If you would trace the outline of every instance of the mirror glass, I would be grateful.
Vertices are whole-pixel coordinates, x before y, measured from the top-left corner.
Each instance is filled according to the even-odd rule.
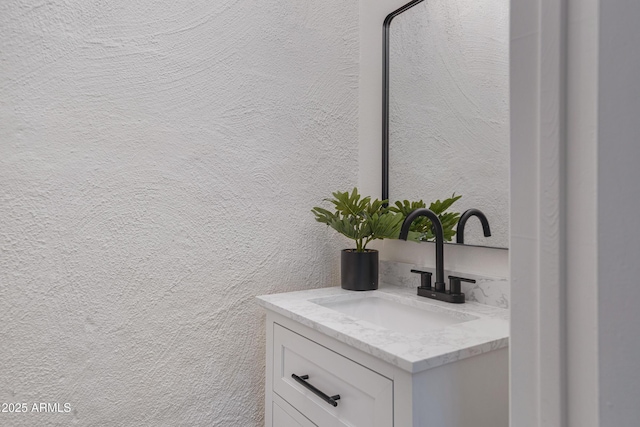
[[[479,209],[485,214],[490,224],[492,237],[484,237],[479,220],[473,216],[465,225],[464,244],[506,248],[508,244],[509,213],[509,62],[508,51],[509,23],[509,0],[430,0],[410,3],[408,7],[393,17],[387,29],[388,95],[388,139],[387,146],[388,176],[387,196],[392,204],[398,200],[423,200],[427,203],[448,198],[454,193],[463,196],[449,209],[461,213],[470,208]]]

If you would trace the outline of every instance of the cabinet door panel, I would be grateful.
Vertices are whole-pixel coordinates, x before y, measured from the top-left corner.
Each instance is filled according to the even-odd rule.
[[[273,386],[274,391],[313,422],[321,427],[345,426],[356,427],[388,427],[393,425],[393,382],[389,379],[306,338],[274,323]],[[309,376],[307,382],[329,396],[339,395],[338,405],[334,407],[319,397],[312,391],[292,378],[292,374]]]

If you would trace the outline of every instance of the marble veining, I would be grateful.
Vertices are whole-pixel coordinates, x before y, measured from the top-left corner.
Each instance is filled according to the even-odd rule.
[[[470,283],[462,282],[461,287],[467,299],[465,300],[507,309],[509,308],[510,294],[510,289],[509,282],[506,278],[481,276],[468,273],[449,270],[445,270],[445,276],[454,275],[476,280],[476,283]],[[420,276],[415,273],[411,273],[411,269],[415,269],[435,272],[435,268],[417,266],[414,264],[380,260],[379,279],[380,283],[396,286],[412,288],[414,289],[420,285]]]
[[[377,291],[356,292],[344,290],[339,287],[325,288],[261,296],[257,297],[258,303],[266,309],[271,310],[411,373],[415,373],[508,346],[509,323],[508,310],[472,302],[454,306],[443,302],[418,297],[412,288],[383,285]],[[313,301],[327,301],[371,296],[380,296],[416,306],[427,303],[432,311],[455,312],[458,317],[475,319],[422,333],[404,333],[390,330],[372,323],[361,320],[320,305]]]

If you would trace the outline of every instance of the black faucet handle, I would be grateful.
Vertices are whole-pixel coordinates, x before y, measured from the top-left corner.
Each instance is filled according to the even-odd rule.
[[[432,286],[432,272],[419,270],[415,269],[411,269],[411,273],[416,273],[421,275],[421,288],[429,288],[429,290]]]
[[[476,280],[455,276],[450,275],[448,277],[450,281],[450,293],[453,294],[461,294],[461,282],[476,283]]]

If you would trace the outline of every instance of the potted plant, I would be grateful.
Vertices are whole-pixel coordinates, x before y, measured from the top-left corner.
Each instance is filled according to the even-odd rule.
[[[355,248],[345,249],[341,252],[341,282],[342,288],[350,290],[374,290],[378,288],[378,251],[366,248],[367,244],[374,240],[388,238],[398,238],[404,218],[403,214],[391,211],[386,200],[381,201],[377,199],[372,202],[369,196],[362,198],[355,187],[351,192],[333,192],[333,199],[324,199],[334,205],[334,212],[316,206],[312,210],[317,221],[326,224],[355,242]]]

